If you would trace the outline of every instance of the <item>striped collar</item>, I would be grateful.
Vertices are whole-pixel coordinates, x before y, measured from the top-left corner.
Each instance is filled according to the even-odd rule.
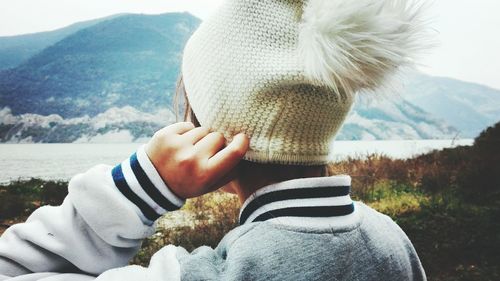
[[[241,208],[239,220],[241,225],[248,223],[255,222],[264,221],[277,218],[297,218],[303,221],[306,218],[322,218],[347,217],[354,213],[354,205],[350,195],[351,177],[347,175],[339,175],[335,176],[295,179],[266,186],[253,193],[244,203]]]

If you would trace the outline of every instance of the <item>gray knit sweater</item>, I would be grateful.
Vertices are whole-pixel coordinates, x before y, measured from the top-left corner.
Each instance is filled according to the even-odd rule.
[[[189,254],[184,248],[168,245],[153,255],[149,267],[127,266],[128,262],[137,252],[143,239],[154,233],[154,220],[164,213],[179,208],[184,202],[170,192],[141,148],[136,154],[116,167],[98,165],[83,174],[76,175],[69,183],[69,194],[61,206],[38,208],[26,222],[12,226],[0,237],[0,280],[47,281],[72,280],[183,280],[426,280],[425,274],[414,248],[404,232],[388,217],[359,202],[353,202],[349,197],[350,176],[338,176],[292,180],[268,186],[253,194],[243,205],[240,214],[240,226],[228,233],[216,248],[201,247]]]

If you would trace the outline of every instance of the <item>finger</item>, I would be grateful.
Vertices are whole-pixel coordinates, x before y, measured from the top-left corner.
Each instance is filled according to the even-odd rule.
[[[232,142],[228,144],[225,148],[221,150],[213,156],[208,160],[207,169],[211,171],[211,178],[215,180],[222,178],[226,174],[230,172],[239,162],[243,157],[248,149],[249,145],[249,141],[247,137],[243,134],[238,134],[233,138]]]
[[[164,129],[166,133],[179,134],[183,134],[195,128],[194,124],[190,122],[177,122],[179,123],[175,123],[164,128]]]
[[[186,140],[194,145],[195,144],[210,133],[210,129],[206,127],[197,127],[183,134],[182,133],[182,137],[186,139]]]
[[[221,132],[212,132],[207,135],[198,142],[196,143],[194,147],[195,151],[195,154],[200,155],[206,156],[207,158],[211,157],[222,149],[224,148],[226,140]]]

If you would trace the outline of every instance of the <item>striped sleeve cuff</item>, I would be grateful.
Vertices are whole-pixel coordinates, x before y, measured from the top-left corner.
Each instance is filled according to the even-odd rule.
[[[144,150],[144,144],[132,156],[113,168],[112,173],[113,181],[120,192],[132,203],[137,207],[137,213],[145,223],[150,225],[163,214],[167,212],[176,210],[184,205],[185,201],[174,194],[167,186],[157,171]]]

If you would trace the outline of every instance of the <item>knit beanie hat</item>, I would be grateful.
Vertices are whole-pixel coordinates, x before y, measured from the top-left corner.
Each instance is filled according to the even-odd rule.
[[[200,124],[222,133],[230,141],[238,132],[244,132],[250,139],[250,148],[243,159],[256,162],[296,165],[320,165],[328,162],[333,139],[341,127],[352,106],[355,94],[361,91],[377,89],[401,67],[412,63],[414,53],[422,47],[421,34],[424,26],[421,17],[421,5],[403,0],[226,0],[211,17],[204,21],[188,41],[183,53],[182,72],[184,85],[189,103]]]

